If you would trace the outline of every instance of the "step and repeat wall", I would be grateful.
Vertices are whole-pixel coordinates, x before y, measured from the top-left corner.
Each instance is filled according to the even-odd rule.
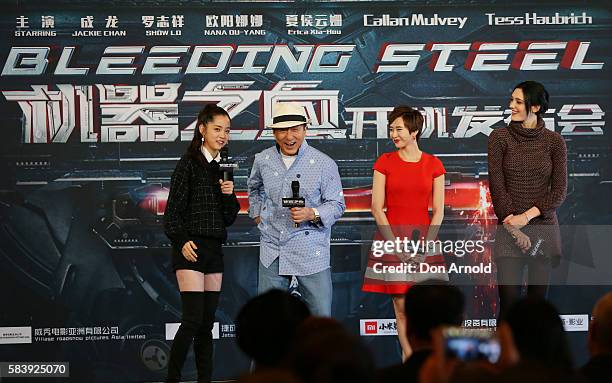
[[[223,290],[214,330],[216,379],[230,379],[248,370],[251,362],[236,348],[234,317],[241,306],[256,293],[259,232],[247,215],[246,182],[255,154],[275,143],[269,128],[274,102],[295,101],[305,106],[312,121],[307,140],[338,162],[348,208],[332,232],[333,315],[369,345],[379,366],[400,362],[400,353],[390,297],[360,292],[374,222],[370,214],[372,165],[381,154],[395,149],[388,138],[387,113],[398,104],[419,108],[427,122],[419,146],[440,158],[447,169],[445,215],[440,237],[483,239],[489,244],[496,222],[489,195],[486,151],[488,134],[510,122],[508,102],[513,86],[528,79],[544,83],[552,98],[544,117],[548,129],[561,133],[568,145],[569,195],[559,211],[567,257],[580,257],[581,266],[597,268],[604,251],[598,252],[586,224],[605,229],[612,221],[610,158],[611,138],[607,113],[611,107],[612,10],[603,2],[539,2],[503,4],[483,1],[429,2],[427,7],[410,2],[296,3],[120,2],[64,1],[49,5],[21,2],[4,6],[0,19],[0,112],[2,117],[0,174],[0,361],[69,361],[72,382],[152,381],[164,378],[169,348],[180,319],[180,300],[170,261],[170,245],[162,226],[170,175],[192,137],[198,110],[211,101],[227,109],[232,118],[230,156],[240,165],[234,177],[242,210],[236,223],[229,229]],[[549,297],[561,310],[578,363],[586,358],[585,342],[591,304],[608,287],[605,278],[552,284]],[[465,327],[492,328],[496,326],[497,295],[494,273],[473,282],[466,276],[450,277],[468,296]],[[465,256],[465,262],[492,262],[488,249],[476,259]],[[191,354],[185,377],[196,376]],[[559,280],[570,281],[568,268],[561,267]]]

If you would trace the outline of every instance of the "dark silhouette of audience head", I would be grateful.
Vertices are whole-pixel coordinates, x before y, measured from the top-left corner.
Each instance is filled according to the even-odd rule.
[[[588,343],[589,341],[589,351],[592,357],[603,354],[612,354],[612,292],[605,295],[597,301],[592,313],[593,317],[590,325]]]
[[[420,351],[420,358],[410,358],[399,368],[377,376],[372,356],[357,336],[347,332],[341,323],[331,318],[311,317],[308,308],[300,299],[280,290],[272,290],[252,299],[242,308],[236,320],[237,340],[243,351],[256,361],[258,370],[241,378],[239,382],[252,383],[265,382],[290,383],[364,383],[404,381],[415,382],[426,377],[425,383],[438,382],[478,382],[497,381],[502,382],[572,383],[584,381],[591,382],[607,381],[612,373],[612,293],[608,293],[598,301],[593,310],[593,319],[589,334],[589,348],[593,358],[581,371],[581,377],[574,370],[569,346],[560,316],[552,304],[543,299],[529,296],[518,301],[508,309],[501,332],[502,360],[495,365],[484,362],[462,362],[440,359],[444,353],[439,342],[433,345],[431,330],[441,326],[458,326],[462,324],[465,303],[463,295],[458,288],[441,281],[426,281],[410,287],[405,296],[405,309],[408,336],[412,346],[417,345],[416,356]],[[441,370],[439,363],[446,363]],[[419,371],[428,372],[419,376]]]
[[[408,290],[405,296],[405,311],[407,322],[407,333],[409,340],[412,346],[424,343],[431,343],[431,330],[442,325],[447,325],[458,326],[462,324],[464,309],[464,298],[462,293],[457,287],[452,286],[445,282],[432,280],[420,283],[413,286]]]
[[[302,344],[306,342],[315,334],[318,336],[325,336],[329,334],[345,333],[345,330],[342,324],[333,318],[323,317],[314,317],[312,316],[305,319],[298,327],[295,339],[295,344]]]
[[[290,364],[291,368],[303,383],[373,383],[375,378],[375,367],[369,351],[360,341],[358,337],[348,333],[340,323],[330,318],[309,318],[300,326]]]
[[[247,355],[253,359],[258,367],[272,367],[282,364],[293,345],[298,326],[310,315],[310,311],[304,302],[289,293],[278,290],[271,290],[254,298],[245,304],[238,314],[236,321],[236,333],[238,345]]]
[[[378,383],[393,383],[397,382],[414,383],[419,381],[419,371],[434,347],[431,332],[438,326],[460,326],[463,320],[464,300],[462,292],[457,288],[443,281],[427,280],[414,285],[407,290],[404,301],[404,311],[406,319],[406,333],[413,353],[404,363],[387,367],[378,372]]]
[[[597,301],[592,312],[593,317],[590,324],[588,336],[588,346],[590,357],[588,361],[580,370],[580,374],[585,382],[590,383],[609,381],[612,374],[612,292],[609,292]]]
[[[520,355],[521,361],[543,365],[551,369],[562,371],[571,371],[573,366],[570,350],[562,322],[558,312],[552,304],[543,299],[531,297],[527,297],[516,302],[509,310],[505,320],[511,328],[515,344]]]

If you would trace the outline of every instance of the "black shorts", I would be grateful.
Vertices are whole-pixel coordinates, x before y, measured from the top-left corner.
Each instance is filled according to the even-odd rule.
[[[180,251],[173,251],[172,259],[174,270],[186,269],[198,271],[205,274],[222,273],[224,270],[222,247],[222,240],[218,239],[196,237],[191,240],[196,244],[197,248],[195,251],[198,256],[196,262],[189,261],[184,257]]]

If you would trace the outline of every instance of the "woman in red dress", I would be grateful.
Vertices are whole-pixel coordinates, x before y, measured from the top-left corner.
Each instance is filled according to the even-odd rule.
[[[444,178],[445,170],[441,161],[433,155],[422,152],[419,148],[418,141],[421,134],[424,120],[420,112],[407,106],[397,106],[389,115],[389,134],[398,151],[382,154],[374,165],[372,193],[372,213],[378,226],[375,241],[391,241],[396,242],[396,238],[421,241],[436,240],[439,227],[443,220],[444,206]],[[444,260],[440,252],[433,249],[418,251],[418,255],[414,257],[414,250],[407,253],[403,251],[383,254],[370,252],[362,291],[391,294],[397,325],[397,331],[404,360],[411,354],[406,332],[406,320],[404,312],[404,296],[409,287],[418,281],[431,278],[428,273],[419,273],[419,262],[425,262],[430,265],[444,265]],[[410,265],[416,272],[396,272],[384,271],[383,266],[395,266]],[[428,213],[430,201],[432,206],[432,217]],[[439,274],[432,277],[440,279]],[[443,278],[448,278],[444,273]]]

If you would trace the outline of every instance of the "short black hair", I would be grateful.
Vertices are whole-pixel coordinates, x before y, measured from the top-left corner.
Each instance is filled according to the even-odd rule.
[[[540,106],[540,110],[535,114],[539,116],[546,112],[548,108],[549,102],[549,93],[541,83],[534,81],[527,81],[519,83],[515,86],[513,90],[517,89],[521,89],[523,93],[527,113],[531,113],[531,106]]]
[[[259,365],[270,366],[277,366],[285,359],[295,340],[297,328],[311,314],[305,303],[298,298],[284,291],[273,289],[252,299],[243,306],[236,317],[236,332],[237,342],[240,348]]]
[[[405,128],[409,131],[409,133],[417,132],[416,139],[418,141],[422,133],[424,123],[424,119],[422,114],[417,110],[409,106],[403,105],[399,105],[394,108],[388,115],[388,125],[391,125],[397,118],[401,117]]]
[[[408,334],[422,340],[431,340],[430,330],[442,325],[450,325],[457,326],[462,325],[465,300],[461,291],[456,287],[448,284],[447,282],[430,280],[419,283],[409,288],[405,296],[405,312],[407,320]]]

